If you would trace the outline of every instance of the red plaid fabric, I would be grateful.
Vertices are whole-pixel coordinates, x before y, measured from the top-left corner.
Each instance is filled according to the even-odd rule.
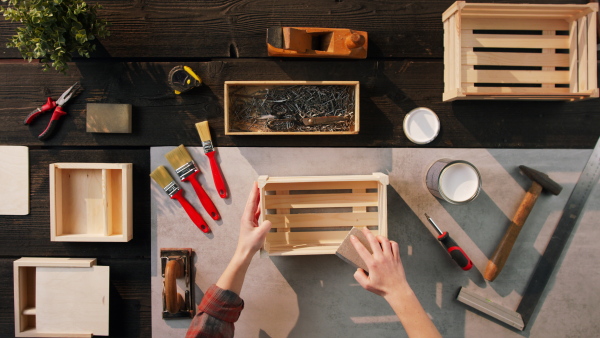
[[[237,294],[231,291],[221,289],[215,285],[211,285],[206,292],[198,309],[197,313],[193,319],[186,335],[186,338],[208,338],[233,337],[234,333],[234,324],[238,319],[244,307],[244,302]]]

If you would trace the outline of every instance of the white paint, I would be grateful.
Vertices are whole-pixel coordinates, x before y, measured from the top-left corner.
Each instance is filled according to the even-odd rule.
[[[479,182],[479,177],[475,169],[470,165],[463,163],[455,163],[445,168],[440,175],[439,183],[440,191],[448,198],[456,202],[464,202],[474,197],[477,193],[480,185]]]
[[[404,131],[408,139],[417,144],[426,144],[434,140],[438,135],[440,128],[440,122],[438,117],[431,109],[421,107],[411,110],[405,117],[403,124]]]

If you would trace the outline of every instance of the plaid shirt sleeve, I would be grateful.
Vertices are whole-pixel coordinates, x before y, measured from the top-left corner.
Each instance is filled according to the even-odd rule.
[[[187,333],[186,338],[233,337],[234,331],[234,324],[238,319],[244,306],[243,300],[235,293],[231,291],[222,289],[212,284],[205,293],[203,298],[198,308],[197,313],[193,319]]]

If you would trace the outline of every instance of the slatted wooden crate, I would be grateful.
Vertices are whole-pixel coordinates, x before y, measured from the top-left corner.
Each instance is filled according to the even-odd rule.
[[[370,175],[326,176],[288,177],[276,177],[260,176],[258,182],[261,192],[261,220],[268,220],[272,222],[272,229],[266,238],[263,250],[270,255],[304,255],[335,254],[337,249],[353,226],[366,226],[375,234],[387,236],[387,187],[389,180],[387,175],[380,173],[374,173]]]
[[[522,99],[545,100],[575,100],[598,97],[596,35],[598,3],[578,5],[521,4],[482,4],[457,1],[443,13],[444,37],[444,102],[460,99]]]

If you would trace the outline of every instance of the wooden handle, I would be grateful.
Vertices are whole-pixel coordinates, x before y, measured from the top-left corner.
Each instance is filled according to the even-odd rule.
[[[493,281],[501,272],[509,256],[515,242],[525,222],[542,190],[542,186],[534,181],[520,205],[507,231],[494,252],[488,263],[484,274],[484,278],[489,281]]]
[[[181,303],[182,302],[178,299],[183,297],[177,294],[176,279],[183,276],[183,266],[179,260],[171,260],[166,263],[164,278],[164,290],[166,309],[169,313],[175,313],[179,312]]]

